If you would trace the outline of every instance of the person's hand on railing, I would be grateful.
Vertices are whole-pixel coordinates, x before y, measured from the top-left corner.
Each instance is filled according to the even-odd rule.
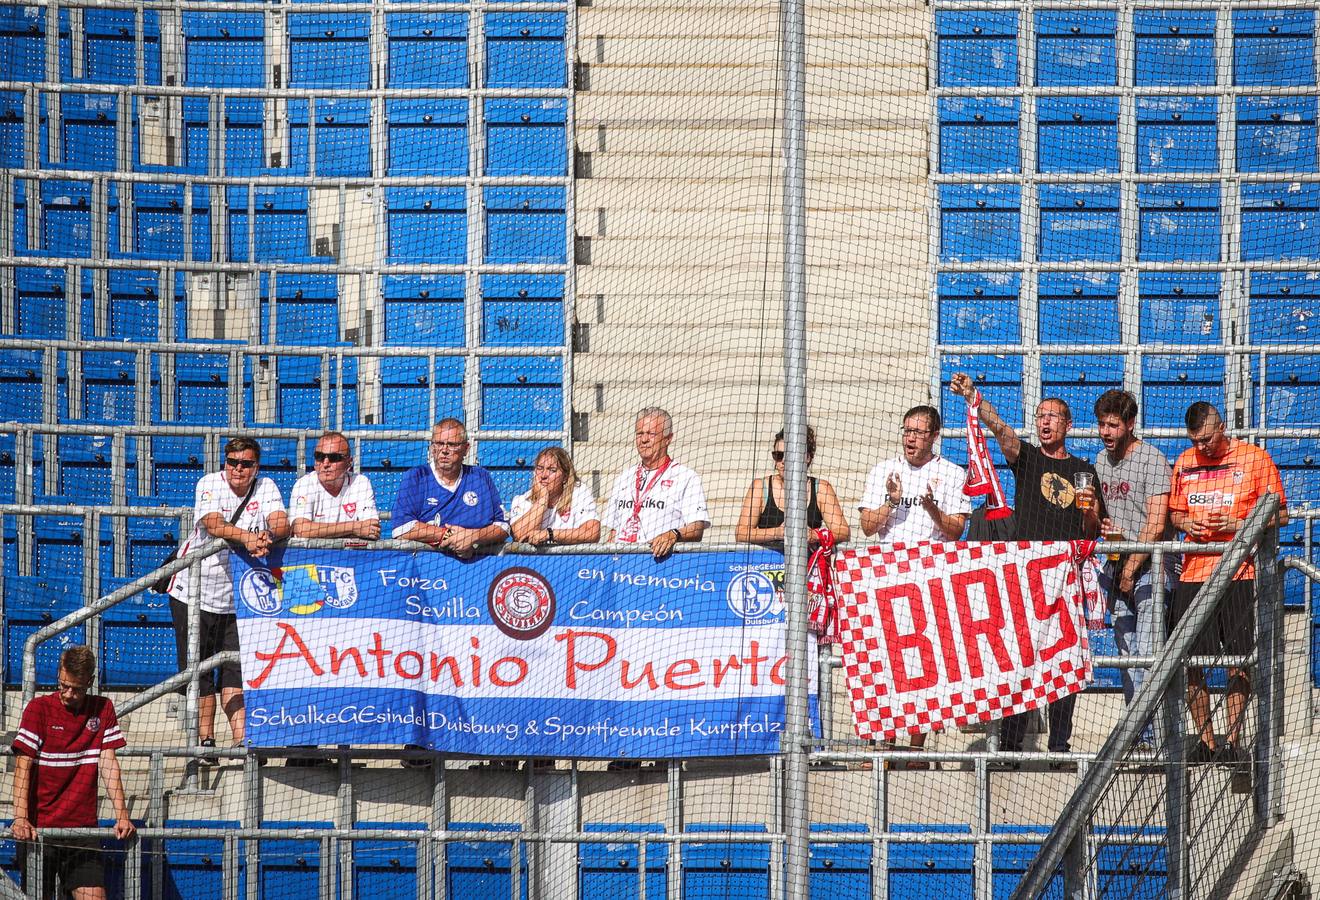
[[[113,827],[116,837],[122,840],[126,840],[136,833],[136,827],[126,813],[118,817]]]
[[[366,540],[374,541],[379,539],[381,530],[379,519],[365,520],[353,522],[353,536]]]
[[[14,838],[19,841],[29,842],[35,840],[37,835],[36,830],[25,816],[18,816],[13,821],[11,827],[11,832]]]

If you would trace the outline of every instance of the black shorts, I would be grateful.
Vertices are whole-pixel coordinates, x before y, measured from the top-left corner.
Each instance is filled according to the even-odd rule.
[[[1245,656],[1253,652],[1255,645],[1255,604],[1254,585],[1251,580],[1234,580],[1216,610],[1192,646],[1192,655],[1212,656],[1222,653]],[[1205,583],[1199,582],[1180,582],[1177,586],[1170,612],[1170,629],[1175,628]]]
[[[60,896],[65,896],[80,888],[105,888],[104,873],[101,860],[103,853],[101,840],[97,838],[72,839],[66,838],[58,842],[44,844],[42,871],[43,890],[41,896],[54,897],[57,874],[63,892]],[[27,870],[26,866],[27,854],[35,848],[33,844],[19,843],[19,864],[26,890]]]
[[[234,613],[212,613],[203,609],[200,613],[200,660],[204,660],[221,651],[239,651],[239,644],[236,617]],[[200,681],[200,696],[215,695],[218,683],[219,688],[241,688],[242,682],[240,667],[237,663],[226,663],[218,669],[204,674]],[[187,668],[188,628],[188,615],[191,607],[172,597],[170,604],[176,638],[176,657],[180,672]]]

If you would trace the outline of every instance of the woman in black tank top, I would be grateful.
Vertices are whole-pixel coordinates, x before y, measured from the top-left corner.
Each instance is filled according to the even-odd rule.
[[[784,514],[785,490],[783,474],[784,464],[784,436],[781,430],[776,436],[772,455],[775,471],[769,476],[755,479],[746,494],[735,533],[736,540],[760,544],[782,544],[784,537]],[[807,525],[813,530],[825,526],[833,533],[837,542],[846,542],[850,535],[850,529],[833,488],[827,480],[809,476],[809,501],[807,511]],[[811,464],[815,451],[815,431],[809,427],[807,431],[807,466]],[[814,534],[809,538],[812,544],[816,543]]]

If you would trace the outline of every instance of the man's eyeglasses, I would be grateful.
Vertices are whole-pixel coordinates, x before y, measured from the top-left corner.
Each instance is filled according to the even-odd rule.
[[[252,468],[258,465],[258,461],[227,457],[224,463],[228,466],[239,469],[247,469]]]
[[[79,685],[71,684],[60,679],[57,683],[59,692],[71,694],[76,696],[86,694],[89,689],[89,685]]]
[[[904,437],[911,436],[915,436],[922,437],[930,435],[933,432],[930,430],[906,427],[901,429],[901,433]]]
[[[453,450],[458,450],[463,448],[467,445],[467,441],[458,442],[434,440],[430,442],[432,446],[442,449]]]
[[[349,458],[347,454],[343,453],[327,452],[315,451],[313,455],[316,462],[320,462],[327,461],[333,463],[340,463],[345,461]]]

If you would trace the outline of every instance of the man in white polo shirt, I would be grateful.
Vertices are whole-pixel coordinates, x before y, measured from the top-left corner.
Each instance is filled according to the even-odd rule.
[[[706,499],[700,477],[690,468],[671,459],[668,449],[673,438],[672,419],[666,411],[657,407],[649,407],[638,413],[635,423],[635,444],[641,460],[637,465],[627,468],[617,477],[605,508],[602,524],[609,529],[607,542],[648,543],[655,560],[669,556],[678,541],[699,542],[710,522]]]
[[[367,477],[352,471],[353,461],[348,441],[342,433],[331,431],[320,436],[314,451],[314,469],[299,479],[294,486],[290,504],[293,533],[295,537],[312,538],[356,538],[375,541],[380,537],[380,522],[373,488]]]
[[[902,455],[880,462],[872,469],[859,505],[863,533],[888,543],[927,541],[955,541],[960,538],[971,511],[970,502],[962,490],[966,475],[965,469],[932,452],[942,424],[939,412],[932,406],[920,405],[905,413],[902,426]]]

